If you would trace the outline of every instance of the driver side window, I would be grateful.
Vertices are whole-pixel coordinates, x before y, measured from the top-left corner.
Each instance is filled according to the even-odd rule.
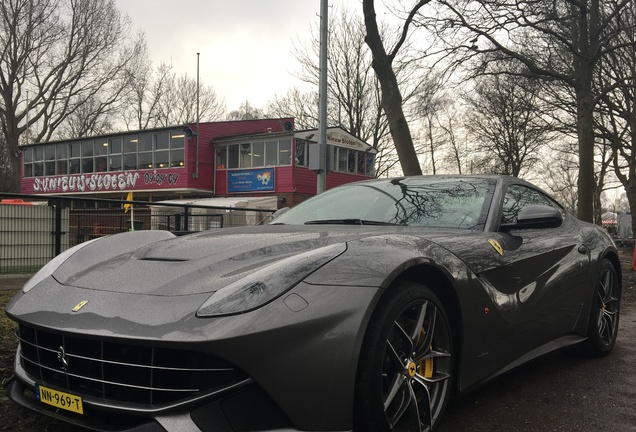
[[[502,218],[501,223],[516,223],[521,210],[528,205],[533,204],[539,204],[551,206],[563,213],[563,209],[558,204],[548,197],[540,192],[531,188],[521,185],[511,185],[508,189],[504,198],[502,210]]]

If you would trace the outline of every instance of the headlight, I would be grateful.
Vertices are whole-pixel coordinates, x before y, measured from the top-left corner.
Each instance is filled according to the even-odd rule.
[[[62,264],[75,253],[89,244],[99,239],[99,237],[91,240],[81,243],[61,253],[50,261],[30,278],[22,288],[23,293],[27,293],[29,291],[43,280],[49,276]]]
[[[312,251],[289,257],[267,266],[215,292],[199,309],[197,313],[197,317],[210,317],[237,314],[251,311],[275,299],[289,290],[308,276],[331,260],[343,253],[346,249],[346,244],[341,243],[334,245],[326,246]]]

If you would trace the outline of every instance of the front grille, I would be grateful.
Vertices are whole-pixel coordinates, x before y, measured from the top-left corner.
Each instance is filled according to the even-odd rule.
[[[173,403],[206,392],[226,388],[245,380],[247,376],[228,362],[204,352],[125,344],[106,340],[102,341],[44,331],[21,325],[18,331],[20,341],[22,366],[36,382],[75,394],[100,398],[107,402],[122,402],[156,406]]]

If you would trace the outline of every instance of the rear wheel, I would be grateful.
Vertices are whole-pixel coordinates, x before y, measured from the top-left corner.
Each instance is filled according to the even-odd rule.
[[[587,354],[594,356],[603,356],[609,354],[615,345],[618,329],[621,296],[619,283],[615,268],[610,261],[605,259],[601,264],[599,273],[588,326],[587,334],[588,338],[581,346]]]
[[[354,429],[361,432],[384,431],[432,431],[436,427],[450,395],[452,372],[452,340],[449,322],[442,304],[433,292],[423,285],[409,282],[403,282],[391,288],[374,313],[365,336],[360,358],[356,386]]]

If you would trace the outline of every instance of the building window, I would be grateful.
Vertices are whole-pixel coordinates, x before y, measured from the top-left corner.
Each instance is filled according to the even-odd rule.
[[[170,147],[171,149],[184,148],[185,136],[182,132],[178,133],[174,131],[171,135]]]
[[[216,149],[216,159],[217,169],[221,170],[226,169],[227,165],[227,147],[225,146],[218,146]]]
[[[108,141],[105,139],[95,140],[94,148],[94,152],[95,156],[94,161],[94,166],[95,172],[104,172],[108,171]]]
[[[139,169],[153,169],[153,157],[152,134],[143,134],[138,136],[138,165]]]
[[[332,154],[334,159],[333,168],[334,171],[353,174],[364,175],[372,177],[374,176],[374,154],[345,148],[335,147],[334,145]]]
[[[347,172],[347,165],[348,161],[347,154],[347,149],[341,148],[336,148],[337,156],[336,160],[338,162],[336,171],[343,172]]]
[[[94,142],[91,140],[81,142],[81,173],[90,173],[94,172],[93,156],[94,152]]]
[[[124,142],[123,165],[124,170],[137,170],[138,168],[137,149],[138,151],[138,140],[137,136],[130,136],[125,138]]]
[[[244,143],[239,145],[239,168],[252,168],[252,158],[251,143]]]
[[[184,167],[185,143],[183,131],[167,131],[154,133],[136,134],[126,134],[109,138],[88,139],[66,143],[54,143],[30,147],[23,149],[23,176],[28,177],[88,173],[129,170],[160,168],[177,168]]]
[[[81,154],[82,158],[92,158],[94,153],[94,142],[91,140],[87,141],[83,141],[81,144]]]
[[[264,142],[256,142],[252,144],[252,163],[254,167],[264,167],[265,156],[264,154],[265,150],[265,146]]]
[[[123,140],[120,136],[116,138],[112,138],[108,140],[109,166],[109,171],[122,171],[122,144]]]
[[[179,133],[174,132],[171,134],[170,145],[170,167],[184,167],[184,157],[185,153],[184,149],[185,145],[185,136],[183,132]]]
[[[357,174],[361,175],[365,175],[365,166],[366,154],[363,152],[357,152]]]
[[[348,163],[348,167],[347,172],[353,174],[357,173],[356,172],[357,152],[357,151],[349,149],[347,151]]]
[[[155,150],[157,151],[168,150],[170,147],[170,137],[169,133],[165,132],[166,133],[159,133],[155,134]]]
[[[28,148],[23,150],[23,162],[26,163],[32,163],[33,161],[33,148]]]
[[[295,145],[295,165],[300,166],[308,166],[308,162],[306,156],[307,142],[304,140],[297,139]]]
[[[153,167],[153,156],[152,152],[140,152],[138,155],[138,163],[139,169],[152,169]]]
[[[279,165],[292,165],[292,149],[291,145],[292,141],[291,139],[284,139],[279,141]]]
[[[151,134],[143,134],[138,136],[138,149],[140,153],[143,152],[152,152],[153,148],[153,135]]]
[[[37,177],[39,176],[43,176],[44,169],[43,164],[43,162],[34,162],[33,167],[33,175]]]
[[[231,169],[234,168],[238,168],[239,166],[239,150],[238,145],[232,145],[228,146],[228,155],[227,168]]]
[[[370,153],[366,153],[366,175],[371,177],[375,176],[374,161],[374,154]]]
[[[266,141],[265,146],[265,166],[278,166],[278,141]]]
[[[33,175],[33,150],[32,148],[28,148],[23,150],[23,177],[32,177]]]
[[[45,163],[44,164],[44,175],[55,175],[55,154],[56,150],[55,146],[44,146]]]
[[[170,155],[170,166],[173,167],[184,167],[184,149],[182,148],[183,149],[171,150]]]
[[[63,175],[68,173],[68,143],[56,144],[56,174]]]
[[[287,165],[291,165],[292,151],[292,139],[283,139],[281,140],[258,141],[251,143],[229,144],[228,145],[216,144],[216,165],[218,169],[256,168],[272,166]]]

